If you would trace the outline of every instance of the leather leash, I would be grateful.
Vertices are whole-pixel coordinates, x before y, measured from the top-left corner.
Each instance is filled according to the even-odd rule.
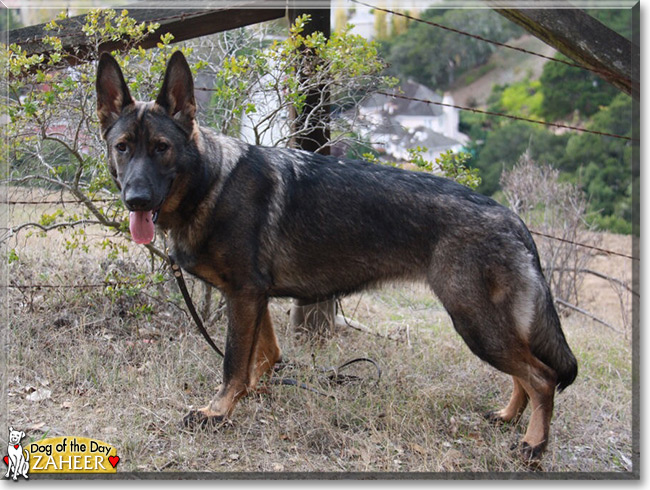
[[[190,314],[194,321],[200,333],[202,334],[206,341],[219,356],[223,358],[224,354],[214,342],[205,327],[193,304],[180,267],[174,260],[170,254],[168,258],[172,271]]]
[[[171,255],[168,255],[168,260],[177,283],[190,314],[194,321],[199,331],[210,346],[220,357],[224,358],[224,354],[215,343],[206,329],[198,313],[195,308],[185,282],[181,267],[175,261]],[[375,360],[367,358],[358,358],[348,361],[337,368],[330,368],[328,371],[334,372],[328,378],[329,380],[339,384],[359,379],[358,377],[342,375],[337,372],[352,364],[359,362],[367,362],[372,364],[377,370],[377,376],[376,385],[378,385],[382,374],[381,369]],[[281,378],[273,377],[269,380],[272,384],[294,386],[307,390],[326,397],[334,398],[333,395],[325,393],[298,381],[290,378]]]

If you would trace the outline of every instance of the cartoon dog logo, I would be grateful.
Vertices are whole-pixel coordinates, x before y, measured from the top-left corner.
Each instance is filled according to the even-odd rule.
[[[9,433],[8,456],[5,456],[5,462],[8,468],[4,478],[9,478],[12,471],[14,472],[12,478],[15,482],[19,476],[22,476],[26,479],[28,479],[29,465],[29,452],[23,449],[20,441],[25,437],[25,433],[21,431],[16,431],[11,427],[9,427]]]

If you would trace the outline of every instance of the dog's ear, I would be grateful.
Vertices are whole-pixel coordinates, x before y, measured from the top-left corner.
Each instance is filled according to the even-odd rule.
[[[9,430],[10,433],[13,432],[13,427],[11,426],[10,425]]]
[[[168,114],[191,133],[194,127],[194,118],[196,111],[196,104],[194,94],[194,88],[192,74],[189,66],[183,54],[179,51],[175,51],[172,55],[168,62],[162,87],[160,92],[156,100],[156,104],[164,108]]]
[[[112,126],[126,107],[134,103],[127,86],[120,68],[116,60],[109,54],[105,52],[101,55],[98,66],[96,81],[97,105],[97,112],[102,130],[103,134]]]
[[[21,431],[21,435],[20,439],[24,438],[26,434],[25,435],[24,431]]]

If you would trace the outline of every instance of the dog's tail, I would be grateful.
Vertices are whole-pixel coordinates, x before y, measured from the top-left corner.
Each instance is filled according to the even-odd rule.
[[[554,305],[552,296],[548,287],[545,283],[538,305],[530,336],[530,344],[533,354],[548,366],[555,370],[557,374],[557,388],[560,392],[574,382],[578,371],[577,361],[567,342],[561,327],[560,320]]]
[[[560,392],[573,383],[578,373],[577,361],[566,340],[548,283],[545,279],[536,244],[526,226],[521,221],[524,230],[521,237],[532,258],[532,266],[537,272],[537,280],[540,287],[536,288],[537,300],[529,337],[529,344],[534,355],[557,373],[557,388]]]

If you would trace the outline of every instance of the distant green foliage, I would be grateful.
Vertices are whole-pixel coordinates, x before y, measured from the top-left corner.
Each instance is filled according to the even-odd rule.
[[[504,88],[501,94],[499,107],[490,109],[509,114],[525,117],[529,117],[538,119],[542,119],[542,109],[544,98],[541,81],[536,80],[532,81],[528,78],[522,81],[514,83]]]
[[[629,141],[587,133],[569,132],[554,134],[551,130],[532,124],[474,114],[461,114],[461,129],[472,137],[472,143],[468,146],[473,156],[469,165],[480,170],[482,181],[478,191],[491,196],[500,190],[499,180],[502,172],[513,167],[523,153],[527,151],[534,160],[561,170],[563,179],[577,184],[585,193],[588,199],[588,220],[600,228],[622,233],[629,233],[632,229],[632,195],[634,187],[638,182],[633,179],[631,166],[632,158],[632,146]],[[625,136],[632,136],[632,101],[627,95],[619,94],[610,103],[595,113],[586,125],[588,129]],[[503,94],[507,92],[508,87],[496,87],[490,102],[490,109],[504,108]]]
[[[590,71],[570,66],[562,63],[550,62],[544,65],[543,72],[539,81],[541,88],[542,97],[540,115],[550,121],[557,120],[571,115],[577,110],[582,117],[588,117],[594,114],[603,106],[607,106],[618,93],[617,89]],[[556,59],[569,60],[561,54],[557,54]]]
[[[520,122],[510,122],[486,131],[483,142],[479,144],[470,145],[475,155],[470,164],[481,171],[482,183],[478,189],[482,194],[491,195],[498,191],[500,178],[502,171],[513,167],[523,153],[528,150],[532,158],[539,162],[552,164],[556,166],[557,162],[563,161],[568,135],[558,136],[543,128],[530,123]]]
[[[428,172],[438,172],[445,177],[455,181],[472,189],[476,190],[481,183],[481,178],[479,174],[479,169],[467,167],[467,163],[471,160],[471,154],[464,152],[455,153],[451,150],[447,150],[433,161],[428,160],[422,155],[429,150],[425,147],[418,147],[407,150],[409,155],[408,162],[414,165],[423,171]],[[380,161],[378,157],[375,153],[369,152],[362,155],[365,160],[375,164],[381,164],[393,166],[398,166],[397,162],[388,162]]]
[[[620,8],[616,9],[608,8],[602,8],[600,9],[586,9],[586,12],[590,15],[594,17],[606,26],[611,29],[630,40],[632,40],[633,34],[632,24],[633,20],[633,12],[631,8]]]
[[[632,209],[632,193],[634,182],[631,165],[633,148],[631,142],[614,138],[585,133],[572,135],[567,143],[564,169],[574,172],[575,178],[585,189],[590,199],[590,210],[595,213],[593,220],[601,226],[607,226],[616,230],[631,231]],[[632,136],[632,101],[626,94],[618,94],[611,104],[593,116],[588,128],[594,130],[627,136]]]
[[[494,45],[452,32],[434,28],[421,22],[411,22],[408,26],[408,30],[402,35],[383,41],[381,51],[389,66],[389,73],[402,79],[411,78],[420,83],[436,89],[446,89],[466,71],[486,62],[496,48]],[[498,14],[488,9],[455,9],[445,10],[431,9],[422,14],[421,18],[501,42],[524,33],[521,29]]]

